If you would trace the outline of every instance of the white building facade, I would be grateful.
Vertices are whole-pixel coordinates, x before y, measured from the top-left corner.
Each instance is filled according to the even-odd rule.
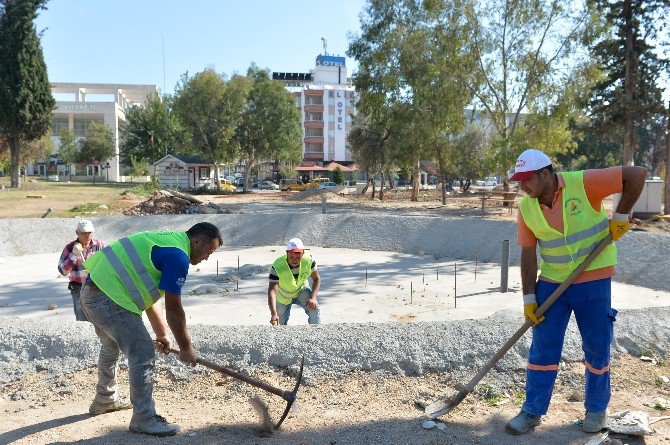
[[[51,133],[57,153],[60,144],[59,131],[65,127],[73,131],[76,140],[84,138],[88,135],[88,128],[92,122],[103,123],[112,131],[115,144],[115,155],[109,159],[92,159],[88,165],[78,167],[77,176],[99,177],[111,181],[125,181],[120,163],[119,149],[120,137],[120,128],[126,120],[126,110],[132,105],[144,105],[148,97],[157,93],[156,85],[112,84],[69,83],[51,83],[52,93],[56,101],[56,107],[53,112]],[[28,166],[28,174],[43,176],[51,174],[66,175],[70,166],[58,164],[54,155],[50,161],[43,160]]]
[[[283,82],[296,98],[296,104],[302,114],[303,144],[303,161],[321,164],[333,161],[346,165],[353,163],[352,157],[347,145],[347,136],[352,126],[352,117],[355,113],[356,97],[354,87],[347,77],[347,72],[344,57],[320,55],[316,59],[316,67],[308,73],[273,73],[273,79]]]

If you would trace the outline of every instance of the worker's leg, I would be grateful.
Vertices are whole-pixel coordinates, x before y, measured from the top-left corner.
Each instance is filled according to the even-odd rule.
[[[68,288],[70,290],[73,302],[73,306],[74,310],[75,318],[78,321],[87,321],[86,317],[82,309],[80,300],[81,284],[74,282],[70,282]]]
[[[101,348],[98,360],[98,381],[96,387],[96,392],[95,401],[101,403],[108,403],[113,401],[117,396],[117,381],[118,359],[120,354],[120,350],[116,342],[98,326],[105,323],[104,306],[99,304],[93,304],[99,299],[97,295],[91,296],[90,289],[86,288],[81,295],[83,300],[82,309],[90,320],[101,343]]]
[[[611,278],[573,285],[579,289],[579,298],[572,298],[576,319],[582,338],[582,346],[585,356],[585,370],[586,384],[585,407],[588,412],[600,413],[605,411],[609,403],[611,390],[610,385],[610,346],[613,339],[613,330],[615,318],[617,311],[611,308]]]
[[[134,411],[133,418],[142,420],[156,416],[152,394],[153,390],[152,372],[154,367],[155,353],[152,339],[147,330],[140,315],[131,312],[119,306],[102,292],[97,289],[92,289],[86,285],[82,294],[82,302],[89,320],[115,342],[128,359],[130,391],[130,397]]]
[[[567,299],[559,298],[544,315],[546,319],[533,328],[533,338],[529,354],[526,385],[526,399],[523,405],[522,410],[535,416],[546,415],[550,401],[561,355],[565,332],[571,312]],[[536,294],[538,305],[542,305],[559,285],[539,280],[536,287]]]
[[[279,320],[279,325],[287,325],[290,316],[290,312],[292,303],[285,305],[277,300],[275,304],[276,304],[276,309]]]
[[[311,295],[311,289],[305,287],[300,293],[293,301],[304,309],[305,312],[308,316],[308,324],[320,324],[320,310],[317,306],[317,310],[310,310],[307,306],[306,302],[310,299]]]

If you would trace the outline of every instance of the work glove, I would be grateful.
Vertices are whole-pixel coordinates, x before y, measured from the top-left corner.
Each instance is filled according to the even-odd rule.
[[[546,317],[542,316],[538,319],[535,315],[536,310],[537,312],[538,306],[536,299],[536,294],[523,294],[524,308],[524,314],[526,318],[532,320],[535,326],[543,321]]]
[[[610,227],[610,232],[612,236],[613,241],[616,241],[622,237],[626,232],[630,230],[630,225],[629,218],[627,214],[622,214],[614,212],[611,220],[609,225]]]
[[[72,252],[75,257],[75,258],[84,260],[83,259],[83,246],[79,243],[75,243],[72,249]]]

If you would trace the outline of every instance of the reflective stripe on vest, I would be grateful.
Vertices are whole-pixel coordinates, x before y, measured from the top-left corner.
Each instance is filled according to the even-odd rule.
[[[146,270],[135,247],[132,243],[129,238],[125,237],[118,240],[124,248],[142,282],[148,291],[154,304],[161,297],[160,292]],[[141,311],[146,310],[146,305],[138,287],[127,273],[121,261],[114,251],[110,248],[104,248],[103,252],[128,291],[134,302]]]
[[[593,251],[599,242],[609,233],[609,222],[603,207],[599,212],[592,208],[584,187],[582,171],[560,173],[566,185],[562,191],[562,209],[564,233],[557,231],[548,224],[540,207],[538,199],[527,196],[521,200],[519,207],[525,223],[539,241],[541,258],[541,276],[559,282],[564,281],[589,253]],[[616,264],[616,247],[611,243],[585,270],[593,270],[614,265]]]
[[[134,234],[114,242],[101,251],[101,255],[94,255],[85,261],[84,265],[96,286],[118,305],[129,311],[139,315],[159,300],[163,294],[158,287],[163,273],[155,267],[151,259],[152,249],[156,247],[173,247],[182,251],[185,255],[190,257],[190,241],[185,232],[143,232]]]
[[[293,275],[287,261],[286,255],[277,259],[273,264],[276,273],[279,278],[278,290],[276,294],[276,300],[285,305],[291,304],[293,299],[303,290],[306,281],[311,274],[312,258],[308,255],[303,255],[300,265],[297,280]]]

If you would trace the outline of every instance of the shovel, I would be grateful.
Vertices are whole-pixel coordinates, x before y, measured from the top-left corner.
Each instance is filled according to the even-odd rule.
[[[244,375],[214,363],[202,358],[198,357],[196,363],[256,387],[280,397],[286,401],[287,405],[279,421],[274,425],[273,430],[278,430],[288,414],[297,397],[297,393],[301,383],[303,373],[304,361],[303,356],[300,369],[295,386],[292,391],[286,391],[272,386],[266,383]],[[168,351],[177,355],[181,352],[178,349],[172,348]]]
[[[525,322],[516,332],[488,362],[465,386],[459,385],[458,392],[454,395],[444,397],[426,406],[424,409],[425,414],[431,419],[438,417],[451,411],[463,401],[467,395],[471,393],[480,381],[496,364],[513,345],[522,337],[525,332],[533,326],[533,321],[528,318]],[[536,317],[539,319],[573,282],[581,273],[602,251],[606,246],[612,242],[611,234],[608,234],[595,248],[586,258],[535,312]]]

